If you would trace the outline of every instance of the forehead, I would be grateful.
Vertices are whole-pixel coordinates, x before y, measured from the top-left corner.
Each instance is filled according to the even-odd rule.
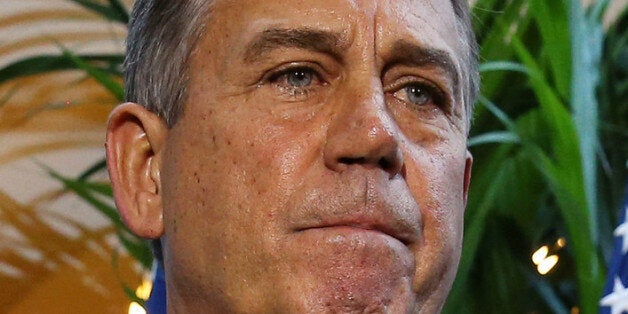
[[[458,55],[461,50],[461,41],[455,26],[455,15],[450,1],[438,0],[401,0],[397,1],[383,0],[280,0],[273,1],[260,0],[216,0],[212,6],[208,28],[211,37],[217,36],[226,39],[236,36],[238,40],[246,42],[264,30],[270,28],[302,27],[323,30],[341,34],[352,43],[356,41],[363,43],[371,42],[376,45],[384,45],[397,39],[402,38],[419,45],[448,51],[453,55]]]

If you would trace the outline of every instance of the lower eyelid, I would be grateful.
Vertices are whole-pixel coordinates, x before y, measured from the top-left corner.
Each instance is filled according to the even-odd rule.
[[[324,86],[315,84],[321,84],[326,85],[326,83],[313,83],[316,85],[303,87],[286,86],[276,83],[270,83],[270,85],[276,94],[276,97],[280,97],[286,100],[291,101],[301,101],[314,96],[318,91],[316,90]]]
[[[293,97],[299,96],[306,95],[311,91],[311,88],[305,87],[294,87],[278,86],[279,90],[284,94],[288,94]]]

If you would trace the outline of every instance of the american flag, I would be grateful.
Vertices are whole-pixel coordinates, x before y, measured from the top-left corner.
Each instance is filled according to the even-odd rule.
[[[620,225],[614,230],[615,242],[615,249],[611,261],[607,283],[600,304],[600,314],[628,314],[628,191],[627,191],[620,219]]]

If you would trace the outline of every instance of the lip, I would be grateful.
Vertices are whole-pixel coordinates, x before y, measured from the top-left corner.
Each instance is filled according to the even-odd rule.
[[[406,246],[408,246],[418,240],[418,233],[403,226],[394,226],[394,224],[390,224],[360,221],[346,221],[344,222],[340,221],[335,223],[325,223],[296,229],[296,232],[313,231],[319,230],[324,231],[330,230],[353,233],[358,232],[376,233],[394,238]]]

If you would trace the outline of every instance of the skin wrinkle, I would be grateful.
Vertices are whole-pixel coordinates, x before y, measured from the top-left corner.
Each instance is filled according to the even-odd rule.
[[[157,11],[164,6],[176,16],[171,19],[177,21],[185,20],[190,22],[183,23],[185,30],[179,31],[170,29],[168,34],[179,33],[184,38],[193,39],[186,44],[173,43],[178,47],[193,51],[206,24],[200,22],[203,16],[210,16],[214,1],[198,0],[188,2],[192,10],[177,10],[173,8],[178,4],[168,5],[163,4],[153,5],[160,0],[138,0],[133,13],[133,27],[129,37],[128,44],[129,52],[125,61],[127,72],[126,82],[133,82],[125,85],[127,101],[137,101],[144,105],[149,104],[151,108],[164,118],[169,126],[173,125],[183,109],[179,102],[183,102],[187,94],[186,88],[187,82],[175,81],[180,77],[185,77],[188,73],[188,59],[172,62],[172,58],[165,56],[146,57],[147,53],[161,50],[163,45],[172,47],[172,43],[168,43],[153,34],[143,37],[138,36],[144,30],[158,30],[165,29],[151,19],[164,19],[163,13]],[[470,72],[476,72],[476,65],[472,65],[472,60],[477,52],[477,48],[472,44],[473,40],[462,27],[470,27],[468,20],[468,14],[459,10],[467,10],[460,0],[453,0],[447,3],[455,8],[457,18],[455,25],[464,49],[470,52],[471,58],[463,62]],[[463,93],[468,108],[467,113],[469,119],[477,87],[477,81],[470,86],[465,86]],[[157,70],[148,63],[157,58],[157,64],[167,64],[165,71]],[[165,85],[170,86],[173,90],[157,88],[153,88],[162,80],[171,81]],[[469,80],[465,85],[477,80],[477,73],[473,74],[473,79],[468,78],[467,71],[463,71],[465,78]],[[179,95],[175,102],[162,100],[172,100],[175,94]],[[434,4],[429,3],[433,11],[436,11]],[[181,19],[181,15],[192,18]],[[173,75],[163,75],[172,71]],[[184,62],[183,66],[179,67],[180,62]],[[135,47],[143,47],[140,51]],[[153,24],[145,25],[146,21]]]
[[[455,87],[453,87],[453,104],[461,104],[458,106],[454,106],[453,112],[456,116],[449,117],[451,122],[459,129],[467,132],[469,125],[468,121],[462,124],[454,122],[459,120],[467,110],[463,96],[467,93],[459,90],[463,87],[459,83],[461,79],[463,71],[459,71],[459,62],[458,58],[446,58],[449,65],[444,67],[447,68]],[[431,23],[425,18],[429,18],[432,16],[420,10],[415,11],[409,10],[404,13],[404,19],[412,23],[419,24],[423,22],[422,27],[426,27],[436,34],[440,34],[443,30],[448,28],[436,28],[433,23]],[[444,47],[438,50],[445,51],[455,51],[454,46],[448,43],[445,43]],[[412,41],[419,43],[418,46],[424,45],[429,43],[424,41],[424,38],[420,37],[414,37]]]
[[[453,91],[457,100],[459,96],[459,72],[453,60],[446,51],[422,47],[403,40],[400,40],[394,43],[393,48],[395,54],[392,58],[393,61],[389,64],[388,68],[398,64],[419,67],[435,67],[444,71],[448,79],[453,82]]]
[[[343,38],[343,34],[316,30],[308,28],[289,29],[272,28],[264,30],[253,39],[245,50],[244,57],[245,62],[252,63],[262,59],[273,50],[283,48],[297,48],[319,52],[331,55],[337,60],[341,60],[342,51],[348,47],[347,40]]]
[[[414,17],[420,20],[425,22],[426,27],[430,28],[434,33],[439,33],[439,29],[438,29],[433,25],[428,22],[423,15],[416,13],[414,14],[410,13]],[[468,50],[468,42],[464,47],[460,47],[460,43],[466,43],[466,40],[461,39],[457,41],[459,51],[463,51],[463,48]],[[462,71],[456,71],[458,74],[455,81],[459,82],[464,72]],[[458,60],[452,60],[455,69],[460,68]],[[467,89],[468,88],[464,88],[464,91],[459,91],[463,94],[457,93],[457,95],[461,96],[465,94]],[[465,104],[464,98],[459,101],[466,106],[472,106],[472,104]],[[454,27],[458,32],[458,22],[456,22]],[[447,47],[451,49],[454,47]],[[439,14],[435,12],[436,15]]]

